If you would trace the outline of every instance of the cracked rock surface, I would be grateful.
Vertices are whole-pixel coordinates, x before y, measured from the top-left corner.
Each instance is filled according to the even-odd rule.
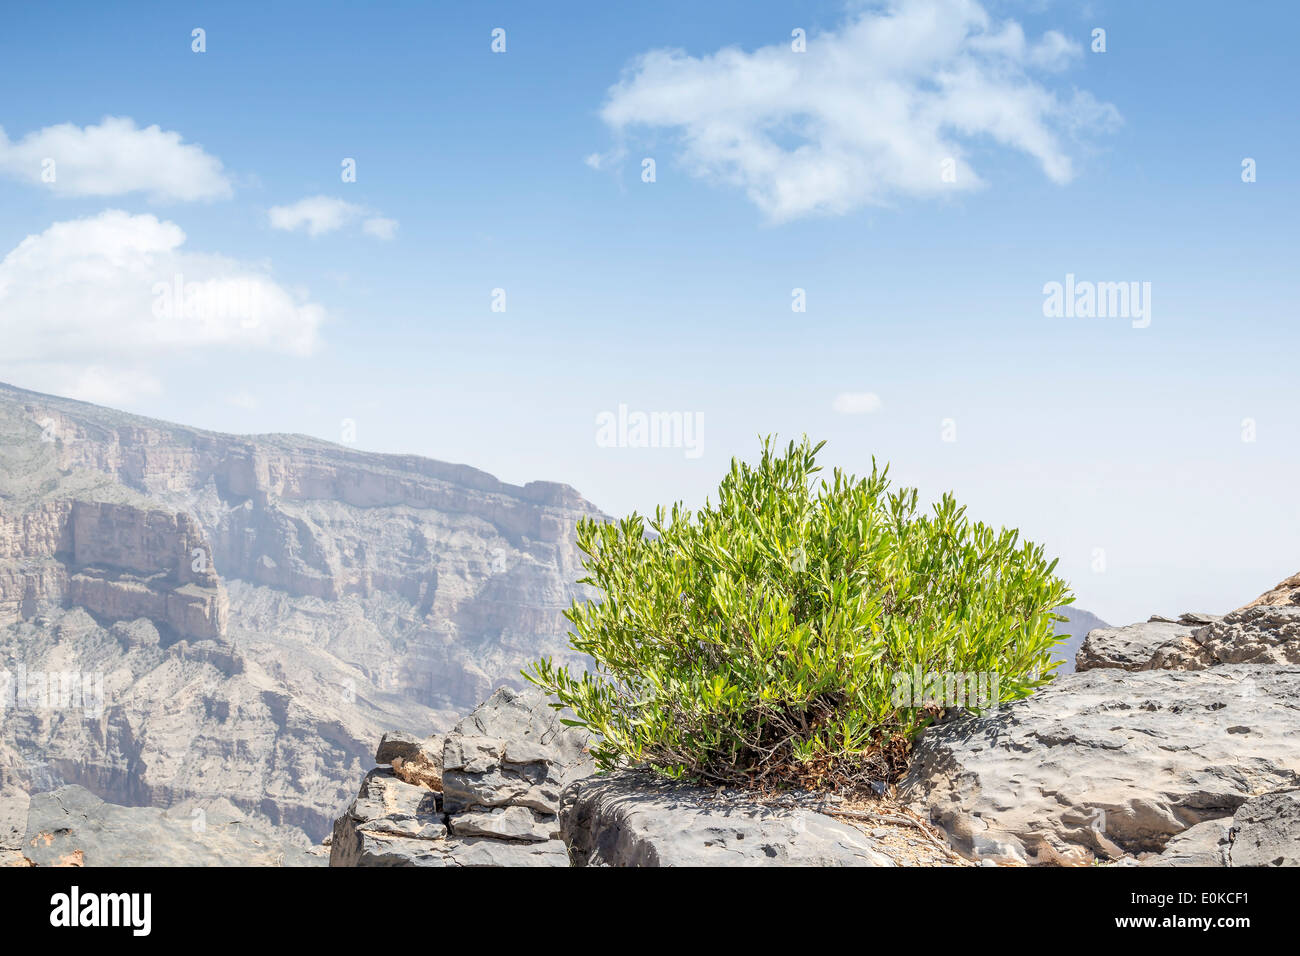
[[[918,811],[943,829],[953,847],[971,859],[1027,863],[1082,864],[1106,860],[1147,865],[1299,865],[1300,707],[1300,575],[1295,575],[1241,608],[1224,615],[1185,613],[1176,620],[1157,616],[1136,625],[1092,629],[1077,652],[1076,673],[1058,677],[1036,694],[979,718],[954,712],[923,733],[899,791]]]
[[[567,787],[560,813],[562,833],[577,866],[665,867],[676,866],[895,866],[893,861],[875,848],[870,837],[859,829],[815,811],[794,807],[762,807],[748,800],[721,801],[712,791],[660,782],[643,773],[621,773],[579,780]]]
[[[1031,697],[983,718],[953,717],[925,731],[900,790],[913,806],[945,831],[953,847],[970,858],[1029,863],[1077,864],[1173,850],[1164,863],[1181,862],[1175,838],[1200,824],[1232,817],[1253,797],[1300,783],[1300,666],[1220,665],[1200,671],[1096,669],[1062,677]],[[1208,828],[1196,835],[1205,838],[1216,831]]]

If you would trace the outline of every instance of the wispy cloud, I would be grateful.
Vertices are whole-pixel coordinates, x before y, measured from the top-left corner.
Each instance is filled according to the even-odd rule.
[[[833,400],[832,409],[839,414],[854,415],[870,414],[880,410],[883,406],[882,400],[876,393],[868,392],[842,392]]]
[[[0,127],[0,170],[9,176],[47,188],[56,195],[69,197],[112,196],[141,193],[156,201],[187,201],[225,199],[233,194],[231,183],[220,161],[197,145],[183,143],[180,132],[164,131],[157,125],[139,129],[129,117],[106,117],[100,124],[81,127],[68,123],[46,127],[12,142]]]
[[[394,239],[398,225],[396,220],[379,216],[370,216],[370,211],[367,207],[325,195],[317,195],[304,198],[292,204],[272,207],[269,211],[270,224],[274,228],[287,231],[304,231],[310,236],[315,237],[336,231],[365,217],[361,227],[363,234],[385,240]]]
[[[394,219],[382,217],[374,217],[363,221],[362,230],[366,235],[383,240],[390,240],[395,237],[398,226],[398,222]]]
[[[272,207],[269,211],[270,222],[273,228],[288,231],[305,231],[312,236],[319,236],[336,230],[365,214],[363,207],[332,197],[319,195],[302,199],[292,204]]]
[[[653,50],[636,59],[611,91],[600,115],[623,143],[638,127],[670,129],[678,133],[681,159],[694,175],[739,187],[774,222],[818,213],[836,214],[901,196],[933,196],[984,184],[967,158],[966,144],[979,139],[1033,156],[1051,181],[1066,184],[1075,174],[1068,136],[1113,128],[1119,112],[1084,92],[1054,93],[1029,73],[1058,74],[1083,55],[1080,45],[1054,30],[1031,42],[1016,21],[996,22],[976,0],[900,0],[884,10],[857,14],[838,30],[809,36],[803,53],[784,42],[749,52],[731,47],[698,58],[679,50]]]

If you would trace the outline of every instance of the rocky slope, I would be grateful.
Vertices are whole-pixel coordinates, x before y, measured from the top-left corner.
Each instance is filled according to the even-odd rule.
[[[1295,842],[1300,839],[1292,795],[1300,780],[1300,633],[1295,578],[1256,601],[1223,617],[1198,613],[1090,632],[1077,656],[1077,673],[1063,676],[1035,695],[981,718],[954,715],[929,730],[918,744],[902,790],[917,808],[945,830],[952,845],[971,858],[1008,862],[1082,864],[1103,860],[1167,864],[1253,865],[1262,861],[1296,861]]]
[[[873,834],[810,807],[755,805],[750,794],[719,795],[716,791],[672,784],[636,772],[595,777],[586,732],[565,725],[540,692],[502,689],[461,721],[449,735],[421,740],[405,734],[385,734],[374,757],[380,765],[364,778],[357,798],[335,824],[329,865],[342,867],[653,866],[895,866],[881,832]]]
[[[1300,640],[1290,611],[1300,608],[1300,586],[1222,617],[1203,613],[1090,632],[1078,651],[1077,672],[1060,677],[1029,698],[977,716],[952,711],[920,738],[896,794],[851,805],[839,794],[758,794],[678,785],[629,770],[598,777],[581,753],[582,733],[560,726],[543,696],[502,690],[444,738],[389,734],[381,741],[375,762],[357,798],[335,826],[331,866],[703,866],[1084,865],[1097,862],[1150,866],[1300,866],[1300,666],[1292,663]]]
[[[444,729],[540,653],[568,659],[563,611],[579,592],[574,523],[598,511],[567,486],[543,482],[512,487],[472,468],[413,457],[367,454],[298,436],[238,437],[205,432],[0,385],[0,669],[12,675],[8,697],[0,697],[0,848],[17,843],[25,829],[25,795],[72,783],[114,804],[168,808],[189,800],[229,799],[234,808],[264,824],[299,828],[318,841],[350,798],[377,736],[392,725]],[[55,688],[72,678],[99,694],[59,694]]]

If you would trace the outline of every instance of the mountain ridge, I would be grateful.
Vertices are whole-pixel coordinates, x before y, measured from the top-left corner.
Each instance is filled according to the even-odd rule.
[[[95,719],[42,706],[14,707],[0,717],[0,799],[16,808],[0,812],[0,830],[29,792],[79,784],[113,804],[165,806],[227,797],[239,811],[268,823],[303,828],[315,840],[327,833],[377,735],[393,725],[441,729],[500,685],[520,685],[519,668],[545,653],[574,663],[562,612],[583,592],[574,528],[579,517],[604,515],[568,485],[542,481],[512,486],[478,469],[416,456],[361,452],[310,437],[226,435],[0,384],[0,663],[10,671],[102,673],[107,706]]]

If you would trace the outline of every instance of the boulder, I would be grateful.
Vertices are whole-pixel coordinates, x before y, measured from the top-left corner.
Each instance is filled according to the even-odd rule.
[[[1154,670],[1137,671],[1105,666],[1061,677],[1028,699],[1009,704],[984,717],[954,717],[929,728],[917,744],[899,793],[946,832],[953,847],[968,857],[1034,863],[1080,863],[1166,849],[1172,838],[1202,822],[1231,816],[1253,796],[1300,784],[1300,711],[1293,705],[1300,693],[1300,666],[1218,665],[1203,671]]]
[[[564,725],[546,696],[536,691],[523,692],[501,687],[490,699],[461,721],[446,738],[443,755],[443,787],[445,810],[452,815],[476,809],[519,805],[551,816],[558,812],[561,791],[568,781],[591,773],[595,766],[586,749],[591,737],[583,730]]]
[[[603,777],[589,777],[572,783],[565,791],[560,816],[561,833],[576,866],[893,866],[894,862],[874,848],[871,838],[860,830],[808,809],[763,807],[750,799],[720,800],[713,791],[661,782],[644,774],[625,772]]]
[[[358,796],[335,824],[331,840],[330,866],[371,866],[416,865],[398,862],[409,854],[432,852],[424,844],[443,840],[448,832],[435,791],[400,780],[390,768],[375,768],[364,778]]]
[[[1150,855],[1138,864],[1145,867],[1160,866],[1226,867],[1231,865],[1229,855],[1232,842],[1233,818],[1219,818],[1198,824],[1171,838],[1162,853]]]
[[[1187,647],[1182,642],[1190,639],[1196,624],[1151,619],[1151,621],[1120,627],[1097,628],[1089,632],[1076,656],[1076,673],[1101,668],[1116,668],[1126,670],[1139,670],[1149,663],[1156,652],[1167,645]]]
[[[1226,663],[1300,664],[1300,604],[1292,602],[1300,591],[1287,588],[1291,579],[1245,607],[1224,616],[1195,613],[1183,614],[1177,622],[1155,616],[1147,622],[1116,628],[1096,628],[1088,634],[1076,657],[1076,671],[1100,668],[1118,668],[1126,670],[1200,670]]]
[[[1231,866],[1300,866],[1300,789],[1284,789],[1252,798],[1239,809],[1234,820],[1237,831],[1231,850]]]
[[[390,731],[383,735],[377,748],[374,760],[377,765],[391,764],[394,759],[411,759],[420,753],[422,742],[419,738],[411,734],[399,731]]]

